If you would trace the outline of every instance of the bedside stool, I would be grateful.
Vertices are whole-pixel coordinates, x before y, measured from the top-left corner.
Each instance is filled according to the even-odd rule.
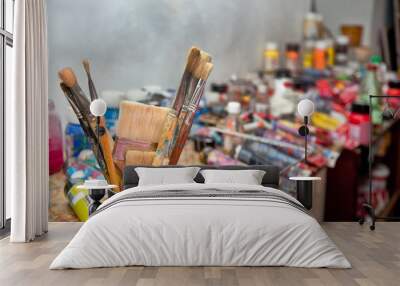
[[[313,182],[315,181],[319,181],[322,179],[319,177],[290,177],[289,179],[293,181],[296,181],[297,189],[296,194],[297,192],[297,200],[301,202],[308,211],[312,208],[313,196]]]

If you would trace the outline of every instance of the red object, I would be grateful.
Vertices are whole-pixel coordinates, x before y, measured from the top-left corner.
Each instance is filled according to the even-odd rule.
[[[386,91],[386,95],[391,96],[396,96],[396,97],[400,96],[400,81],[396,80],[394,81],[389,81],[388,85],[388,89]],[[392,108],[396,108],[396,109],[400,107],[400,97],[398,98],[389,98],[388,101],[390,104]]]
[[[356,100],[359,93],[359,89],[357,85],[353,85],[342,89],[344,90],[340,92],[339,97],[340,101],[344,104],[348,104],[353,102]]]
[[[362,145],[368,145],[369,139],[369,126],[370,122],[369,113],[369,106],[353,104],[352,108],[352,112],[350,114],[348,118],[349,128],[349,139],[357,142]]]
[[[329,81],[325,79],[321,79],[316,82],[316,87],[318,91],[320,96],[323,98],[332,98],[333,96],[333,89]]]

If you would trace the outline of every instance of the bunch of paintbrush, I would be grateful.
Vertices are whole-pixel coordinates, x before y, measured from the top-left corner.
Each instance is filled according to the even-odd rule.
[[[111,136],[105,126],[105,120],[102,116],[100,119],[98,128],[102,130],[101,134],[97,131],[96,117],[91,114],[90,109],[90,102],[82,90],[78,83],[75,75],[71,68],[65,68],[59,71],[59,76],[62,81],[60,85],[66,97],[78,119],[82,128],[86,135],[92,143],[92,147],[100,168],[106,179],[110,183],[120,186],[121,182],[121,174],[115,167],[112,158],[113,141]],[[89,61],[84,61],[84,67],[88,76],[90,96],[92,100],[97,98],[97,93],[90,75],[89,65]]]
[[[189,52],[184,72],[171,109],[167,116],[153,162],[153,165],[164,165],[169,164],[173,165],[177,163],[186,141],[200,100],[203,94],[206,81],[212,69],[211,58],[208,54],[193,46]]]

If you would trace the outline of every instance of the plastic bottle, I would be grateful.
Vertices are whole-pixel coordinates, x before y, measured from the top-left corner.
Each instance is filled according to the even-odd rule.
[[[330,67],[334,66],[335,60],[335,51],[334,44],[333,40],[329,39],[327,39],[325,40],[326,48],[326,62],[328,67]]]
[[[376,66],[377,68],[377,78],[380,83],[384,83],[385,81],[385,77],[387,70],[386,64],[382,61],[382,57],[378,55],[372,55],[370,58],[370,63]]]
[[[341,35],[336,38],[335,51],[335,65],[340,66],[346,66],[348,62],[349,41],[348,37],[343,35]]]
[[[273,116],[277,116],[288,115],[294,112],[294,103],[288,98],[294,98],[293,91],[290,86],[292,85],[292,80],[290,77],[290,72],[287,70],[280,70],[276,73],[276,77],[274,83],[274,92],[269,101],[270,105],[270,111]]]
[[[306,69],[311,69],[313,66],[313,57],[314,41],[309,40],[309,41],[304,42],[302,60],[303,58],[303,68]]]
[[[226,109],[227,109],[228,115],[226,119],[226,129],[237,132],[238,130],[239,132],[239,117],[241,110],[241,106],[239,102],[238,102],[233,101],[229,102]],[[233,137],[225,134],[224,139],[224,149],[225,153],[230,154],[232,154],[234,147],[235,143]]]
[[[393,96],[393,98],[389,98],[388,101],[389,102],[391,107],[397,109],[399,109],[400,107],[400,80],[390,80],[387,85],[387,88],[385,94],[388,96]]]
[[[314,69],[319,70],[324,70],[326,67],[326,45],[325,41],[321,40],[316,42],[315,47],[313,53]]]
[[[265,47],[264,54],[264,69],[266,73],[274,73],[278,68],[279,70],[279,53],[278,44],[274,42],[267,42]]]
[[[319,27],[318,14],[317,14],[313,12],[308,12],[305,16],[303,22],[303,39],[306,40],[315,40],[319,38]]]
[[[61,170],[64,163],[63,151],[62,130],[60,118],[56,112],[54,102],[49,98],[48,107],[49,112],[48,116],[49,140],[48,142],[49,146],[49,175],[53,174]]]
[[[366,73],[364,78],[361,84],[361,94],[360,98],[361,102],[366,103],[364,104],[369,104],[370,99],[369,98],[370,95],[376,96],[380,96],[382,93],[382,89],[380,84],[377,78],[377,67],[372,64],[368,64]],[[371,102],[372,102],[372,122],[375,124],[380,124],[382,121],[380,102],[379,98],[373,98]]]
[[[353,140],[359,144],[366,146],[369,142],[369,127],[370,123],[369,112],[369,105],[365,104],[353,103],[351,108],[351,112],[348,118],[349,126],[349,138]]]
[[[288,43],[286,47],[286,55],[285,59],[286,67],[291,73],[291,74],[295,74],[298,72],[299,66],[299,61],[300,57],[299,52],[300,48],[298,44],[296,43]]]

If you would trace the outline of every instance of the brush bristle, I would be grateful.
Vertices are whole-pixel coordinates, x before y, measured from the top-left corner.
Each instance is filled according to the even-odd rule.
[[[88,59],[84,59],[82,62],[84,68],[87,74],[91,73],[90,72],[90,64]]]
[[[210,74],[213,69],[213,64],[209,62],[207,62],[207,64],[206,62],[203,68],[200,77],[202,80],[207,80]]]
[[[212,61],[212,57],[206,52],[202,50],[201,53],[201,59],[206,62],[210,62]]]
[[[138,103],[136,102],[124,101],[120,103],[120,111],[119,120],[117,128],[117,136],[121,138],[140,140],[150,143],[158,143],[166,117],[170,109],[169,108],[159,107]]]
[[[65,85],[71,88],[76,85],[77,81],[76,77],[72,69],[68,67],[61,69],[58,73],[59,77]]]
[[[125,160],[125,164],[128,165],[152,165],[155,156],[155,152],[151,151],[128,150],[126,153]]]
[[[204,70],[206,70],[210,69],[210,67],[206,68],[206,64],[210,63],[211,59],[211,56],[207,53],[203,51],[201,51],[200,54],[200,60],[197,65],[193,71],[193,74],[195,78],[202,79],[204,78],[204,73],[208,73]],[[212,70],[212,66],[211,64],[211,68]]]
[[[193,72],[196,67],[200,61],[201,52],[198,48],[194,47],[192,47],[189,52],[186,65],[185,70],[189,72]]]

